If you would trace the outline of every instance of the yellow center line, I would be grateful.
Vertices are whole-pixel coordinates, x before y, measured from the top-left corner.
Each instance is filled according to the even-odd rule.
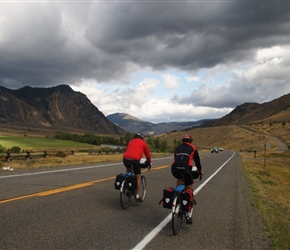
[[[4,200],[0,201],[0,204],[6,203],[23,199],[35,197],[41,197],[59,193],[77,189],[86,187],[91,186],[96,183],[102,182],[114,179],[117,177],[115,176],[111,176],[113,177],[109,177],[101,179],[88,182],[65,187],[51,190],[46,191],[28,195],[21,196]],[[167,167],[169,166],[160,166],[150,170],[157,170],[162,169]],[[144,171],[147,172],[149,171]]]
[[[170,166],[171,165],[166,165],[164,166],[157,167],[153,169],[150,170],[158,170],[166,168]]]
[[[27,195],[13,198],[5,200],[0,201],[0,204],[9,202],[18,200],[22,199],[29,198],[37,196],[37,194],[30,194],[32,195]]]

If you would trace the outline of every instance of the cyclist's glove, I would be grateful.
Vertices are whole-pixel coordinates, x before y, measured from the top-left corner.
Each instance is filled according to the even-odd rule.
[[[199,180],[201,180],[203,175],[204,174],[202,170],[199,170]]]
[[[151,168],[151,164],[148,164],[148,172]]]

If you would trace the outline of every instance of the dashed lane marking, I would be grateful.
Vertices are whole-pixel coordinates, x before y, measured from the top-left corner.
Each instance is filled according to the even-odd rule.
[[[115,176],[111,176],[113,177],[109,177],[101,179],[88,182],[65,187],[51,190],[41,192],[33,194],[26,195],[12,198],[0,201],[0,204],[6,203],[19,200],[36,197],[41,197],[56,194],[60,193],[77,189],[86,187],[91,186],[96,183],[102,182],[114,179],[117,177]],[[149,171],[154,171],[162,169],[169,167],[167,164],[166,166],[162,166],[154,168],[153,168]],[[143,172],[148,172],[148,170],[143,170]]]

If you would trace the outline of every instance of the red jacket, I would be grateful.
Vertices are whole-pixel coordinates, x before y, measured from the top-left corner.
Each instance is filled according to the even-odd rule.
[[[135,138],[131,140],[127,146],[126,151],[123,156],[123,158],[135,159],[136,160],[140,161],[141,157],[142,159],[143,154],[145,154],[147,161],[148,164],[151,164],[151,160],[150,151],[148,146],[145,141],[139,138]]]

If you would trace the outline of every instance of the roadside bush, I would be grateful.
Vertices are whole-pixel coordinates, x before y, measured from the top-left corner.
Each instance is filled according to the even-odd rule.
[[[60,151],[58,151],[55,156],[58,157],[59,157],[63,158],[67,156],[65,153],[66,152]]]
[[[21,152],[21,148],[16,146],[13,146],[10,150],[11,153],[15,153],[19,154]]]
[[[0,146],[0,153],[3,153],[7,151],[7,149],[1,145]]]

